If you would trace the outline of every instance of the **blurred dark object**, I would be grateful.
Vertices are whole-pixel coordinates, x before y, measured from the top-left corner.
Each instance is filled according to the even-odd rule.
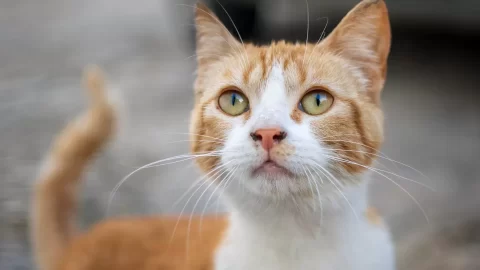
[[[210,7],[229,30],[229,31],[235,35],[237,35],[237,30],[240,35],[245,41],[252,40],[257,32],[256,25],[258,24],[257,19],[257,10],[261,0],[253,1],[241,1],[229,0],[227,1],[211,1]],[[235,23],[234,25],[232,21]]]
[[[237,30],[244,41],[252,41],[256,43],[268,43],[272,40],[285,39],[289,41],[305,41],[307,20],[309,18],[310,27],[309,40],[315,43],[325,27],[327,34],[331,31],[346,13],[360,1],[358,0],[326,1],[286,0],[282,1],[264,0],[207,0],[206,3],[234,35],[238,37]],[[444,1],[440,0],[387,0],[393,29],[399,32],[409,32],[407,34],[438,32],[439,36],[449,32],[459,35],[476,35],[476,29],[480,28],[480,1],[474,0]],[[238,30],[233,27],[232,19]],[[307,18],[307,3],[309,16]],[[231,18],[227,15],[227,11]]]
[[[460,0],[456,1],[442,0],[386,0],[391,18],[396,21],[403,21],[410,24],[438,24],[446,26],[450,25],[456,28],[468,28],[480,26],[480,2],[476,0]],[[262,9],[258,16],[263,16],[266,24],[277,24],[288,25],[295,23],[306,22],[307,18],[307,1],[309,8],[310,18],[312,21],[319,17],[330,16],[337,14],[343,14],[349,10],[361,0],[344,0],[340,1],[288,0],[279,1],[269,0],[210,0],[206,3],[217,12],[220,11],[215,7],[220,3],[225,6],[229,13],[236,12],[235,9],[242,9],[245,7],[254,5],[258,9]],[[240,22],[243,17],[238,17]]]

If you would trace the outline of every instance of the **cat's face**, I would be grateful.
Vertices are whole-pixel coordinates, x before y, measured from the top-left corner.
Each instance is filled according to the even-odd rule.
[[[197,160],[200,167],[214,181],[225,184],[242,181],[238,187],[263,196],[283,197],[293,194],[308,194],[321,192],[326,184],[339,189],[355,182],[371,163],[383,140],[383,115],[378,101],[385,79],[387,58],[390,45],[390,30],[386,8],[383,1],[364,1],[349,13],[330,36],[318,44],[291,44],[280,42],[260,47],[248,44],[243,45],[233,38],[215,16],[203,6],[198,6],[196,11],[197,33],[198,76],[195,87],[196,102],[192,117],[192,149],[195,154],[204,154],[215,152]]]

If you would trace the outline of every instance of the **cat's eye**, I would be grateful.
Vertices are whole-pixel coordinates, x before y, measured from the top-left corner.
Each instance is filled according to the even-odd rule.
[[[306,113],[312,115],[319,115],[327,111],[332,105],[334,100],[332,95],[326,91],[318,89],[320,90],[316,90],[310,91],[304,96],[302,98],[299,104],[299,108]]]
[[[242,114],[247,111],[248,111],[249,107],[248,100],[245,95],[240,92],[236,90],[228,90],[222,94],[219,98],[218,103],[221,110],[228,114],[232,116],[237,116]]]

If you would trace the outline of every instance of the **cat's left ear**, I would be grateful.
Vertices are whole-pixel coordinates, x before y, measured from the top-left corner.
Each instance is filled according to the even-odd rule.
[[[377,105],[380,101],[380,94],[385,82],[387,69],[387,59],[389,54],[391,41],[391,32],[387,8],[384,0],[364,0],[349,12],[331,34],[324,41],[330,50],[350,61],[357,68],[361,71],[368,89],[368,94]]]
[[[201,3],[197,3],[195,10],[196,40],[196,51],[198,64],[200,67],[210,63],[227,54],[233,50],[237,50],[241,45],[231,34],[218,18],[208,7]]]

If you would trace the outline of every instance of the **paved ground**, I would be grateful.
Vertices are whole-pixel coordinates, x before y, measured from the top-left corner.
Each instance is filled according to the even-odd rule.
[[[117,140],[96,163],[87,177],[81,222],[87,225],[105,216],[105,208],[109,193],[118,181],[135,167],[157,159],[188,152],[187,134],[188,119],[192,103],[191,87],[193,78],[194,63],[186,37],[191,28],[188,8],[175,6],[172,1],[147,0],[132,6],[129,1],[91,0],[79,2],[54,0],[38,2],[32,0],[0,1],[0,127],[0,270],[31,269],[27,231],[27,212],[32,181],[52,137],[85,103],[80,81],[81,70],[85,64],[96,63],[105,67],[118,98],[123,103],[122,128]],[[387,218],[399,246],[400,269],[470,269],[480,268],[473,259],[479,250],[478,214],[480,183],[480,164],[476,155],[480,150],[480,109],[477,105],[472,56],[466,56],[456,48],[451,51],[417,51],[415,39],[396,39],[397,53],[393,54],[384,98],[387,117],[387,142],[383,150],[390,158],[409,164],[427,175],[429,179],[403,166],[395,166],[388,162],[383,163],[403,176],[413,178],[435,188],[434,192],[400,179],[394,179],[416,198],[430,219],[429,225],[418,207],[406,193],[386,179],[379,178],[372,184],[372,200]],[[173,204],[197,176],[194,166],[182,164],[153,169],[138,174],[123,186],[116,196],[109,215],[179,212],[185,203]],[[186,211],[191,212],[193,204],[189,204]]]

